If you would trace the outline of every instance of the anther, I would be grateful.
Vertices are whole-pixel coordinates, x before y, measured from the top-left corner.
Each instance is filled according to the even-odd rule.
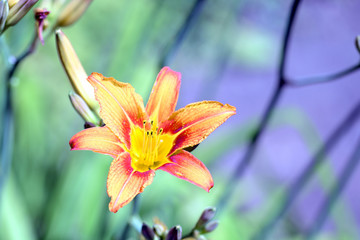
[[[146,120],[143,121],[143,126],[147,125],[146,124]]]
[[[154,121],[152,119],[150,123],[151,123],[151,126],[153,126]]]

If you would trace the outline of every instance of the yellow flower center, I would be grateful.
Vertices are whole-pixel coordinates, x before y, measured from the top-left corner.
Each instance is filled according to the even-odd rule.
[[[143,128],[137,126],[133,127],[130,134],[131,140],[131,147],[130,151],[132,168],[136,171],[140,172],[144,172],[152,169],[156,169],[161,166],[169,162],[167,155],[170,151],[173,145],[174,137],[168,134],[163,134],[163,130],[158,128],[156,124],[152,121],[150,121],[150,130],[148,122],[144,121]]]

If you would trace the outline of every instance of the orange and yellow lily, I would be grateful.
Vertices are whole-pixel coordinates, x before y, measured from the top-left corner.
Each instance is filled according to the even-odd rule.
[[[100,115],[106,125],[102,127],[88,128],[74,135],[70,141],[71,150],[89,150],[109,155],[115,159],[111,164],[107,180],[107,191],[110,198],[109,208],[113,213],[128,203],[147,186],[152,182],[156,170],[163,170],[177,177],[188,181],[208,191],[213,187],[213,179],[204,164],[190,153],[183,149],[199,144],[213,131],[235,113],[235,107],[214,101],[204,101],[190,104],[176,111],[175,110],[179,92],[181,74],[172,70],[168,67],[164,67],[158,75],[145,109],[141,96],[135,93],[134,89],[130,84],[119,82],[112,78],[108,78],[98,73],[93,73],[87,78],[94,88],[96,98],[100,105]]]

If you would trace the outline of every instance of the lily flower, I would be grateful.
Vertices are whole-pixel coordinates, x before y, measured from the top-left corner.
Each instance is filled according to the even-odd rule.
[[[107,180],[107,192],[111,200],[109,204],[109,210],[115,213],[122,207],[128,203],[147,186],[152,182],[156,170],[163,170],[179,178],[190,182],[208,191],[213,187],[213,179],[205,165],[189,152],[183,149],[200,144],[206,137],[231,116],[235,114],[235,107],[214,101],[204,101],[190,104],[176,111],[175,110],[179,92],[181,74],[174,71],[165,66],[158,75],[145,109],[141,96],[137,94],[130,84],[119,82],[112,78],[108,78],[98,73],[93,73],[87,78],[94,88],[96,98],[100,105],[100,115],[106,126],[85,129],[73,136],[69,143],[72,150],[88,150],[109,155],[115,159],[111,164]]]

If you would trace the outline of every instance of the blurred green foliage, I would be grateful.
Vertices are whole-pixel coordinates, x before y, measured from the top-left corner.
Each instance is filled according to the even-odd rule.
[[[109,199],[106,193],[106,180],[111,158],[103,155],[84,151],[69,152],[68,140],[84,127],[82,120],[72,108],[67,96],[71,88],[57,56],[54,38],[52,34],[43,46],[39,46],[36,53],[24,61],[14,81],[15,131],[14,155],[10,174],[3,191],[0,209],[0,239],[114,239],[120,235],[128,219],[131,208],[131,203],[114,214],[107,210]],[[116,1],[94,1],[86,13],[76,24],[63,30],[71,41],[88,74],[98,72],[124,82],[130,82],[146,101],[159,68],[159,60],[165,48],[171,43],[195,1],[156,0]],[[153,183],[141,194],[139,216],[149,224],[154,217],[158,217],[169,226],[182,225],[184,234],[189,232],[204,208],[216,204],[225,187],[230,171],[226,167],[218,168],[229,154],[235,154],[245,146],[256,125],[252,118],[244,122],[221,127],[193,152],[208,166],[214,177],[215,187],[208,193],[189,183],[158,171]],[[204,57],[217,68],[220,55],[231,51],[234,59],[250,66],[267,64],[262,55],[272,51],[273,38],[265,32],[246,26],[240,30],[236,24],[236,9],[242,6],[231,1],[225,3],[219,0],[206,5],[203,14],[181,47],[173,65],[180,65],[185,61],[183,55],[188,54],[196,60]],[[240,209],[251,187],[240,182],[229,205],[218,217],[220,221],[219,227],[209,235],[209,239],[248,239],[282,202],[282,195],[285,185],[272,192],[266,204],[244,211]],[[309,146],[318,146],[321,142],[305,115],[291,109],[280,113],[274,118],[272,127],[286,126],[295,129]],[[19,55],[30,41],[34,29],[32,16],[28,15],[19,24],[7,31],[4,37],[13,54]],[[340,228],[339,239],[355,225],[345,205],[340,203],[337,210],[344,220],[336,222]],[[333,179],[333,171],[327,166],[318,175],[325,189]],[[235,42],[235,38],[246,43],[246,47],[242,48]],[[222,49],[220,53],[215,50],[219,45]],[[205,43],[194,42],[194,38]],[[282,225],[281,231],[287,228]],[[349,233],[352,237],[357,233]],[[133,230],[132,235],[138,236]]]

